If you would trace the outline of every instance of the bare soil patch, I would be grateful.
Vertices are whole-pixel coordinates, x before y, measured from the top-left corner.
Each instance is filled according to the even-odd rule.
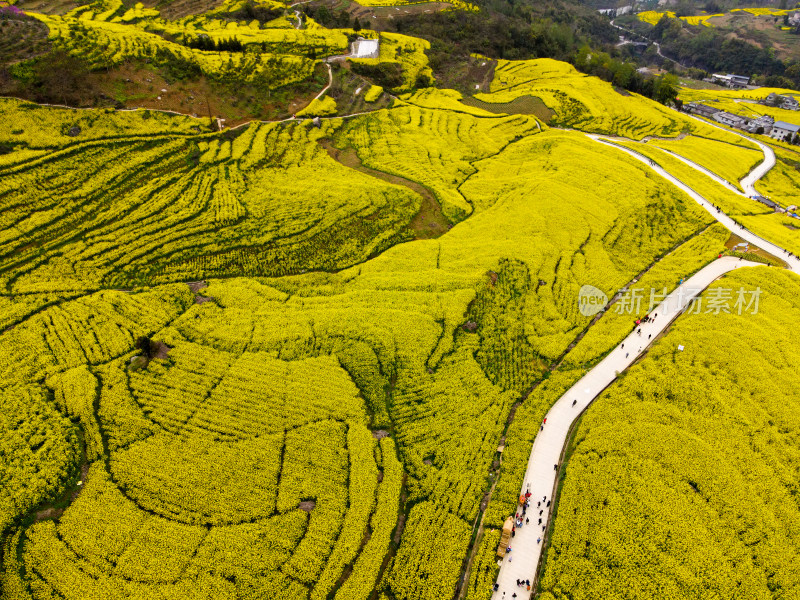
[[[158,9],[163,17],[169,20],[173,20],[202,13],[222,5],[223,0],[143,0],[143,4],[148,7]]]
[[[308,501],[304,501],[300,502],[299,507],[302,511],[303,510],[307,512],[311,512],[314,509],[316,505],[315,501],[311,500],[306,500]]]
[[[73,503],[78,497],[82,490],[89,472],[89,463],[84,459],[80,467],[79,484],[73,488],[66,491],[63,496],[54,502],[42,506],[39,510],[34,513],[34,521],[37,522],[50,519],[55,520],[59,519],[63,514],[67,507]]]
[[[6,15],[0,22],[0,65],[9,65],[16,62],[32,58],[48,52],[53,47],[48,38],[48,29],[45,24],[31,17],[23,15]]]
[[[308,4],[315,6],[324,6],[331,12],[337,12],[343,9],[353,17],[358,18],[362,25],[377,31],[383,30],[387,23],[397,17],[438,12],[453,7],[449,4],[444,2],[429,2],[418,4],[412,4],[404,6],[364,6],[354,1],[348,0],[319,0]]]
[[[746,253],[755,255],[766,260],[775,261],[783,267],[788,269],[788,265],[786,262],[770,253],[750,243]],[[726,249],[731,250],[737,245],[741,243],[748,243],[744,239],[732,233],[730,237],[725,244]]]
[[[191,292],[196,294],[202,289],[203,289],[209,285],[206,281],[198,281],[192,282],[187,283],[188,286]]]
[[[163,342],[154,342],[155,347],[155,351],[152,358],[163,360],[166,360],[169,352],[172,348]]]
[[[86,105],[104,103],[121,108],[143,108],[170,111],[197,117],[222,118],[225,126],[234,126],[256,120],[275,120],[287,118],[311,101],[327,83],[327,68],[321,64],[317,65],[314,74],[305,81],[272,90],[263,90],[249,84],[232,86],[219,83],[202,76],[194,80],[170,81],[166,74],[153,66],[144,63],[130,62],[105,72],[93,73],[90,78],[98,98],[87,98]]]
[[[337,102],[337,111],[339,115],[355,114],[383,109],[388,107],[393,101],[392,96],[385,92],[374,102],[365,102],[364,97],[372,84],[363,77],[352,72],[349,61],[343,61],[333,66],[333,79],[332,84],[327,94]]]
[[[63,15],[77,7],[86,3],[78,0],[21,0],[16,3],[17,7],[24,11],[31,11],[51,15]]]

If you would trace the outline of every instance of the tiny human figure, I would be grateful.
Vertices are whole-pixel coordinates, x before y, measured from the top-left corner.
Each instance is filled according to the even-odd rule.
[[[626,353],[625,358],[628,358],[629,354],[630,353]]]
[[[537,543],[538,545],[541,541],[541,538],[539,538],[541,537],[537,538]]]
[[[526,526],[529,522],[529,518],[526,518],[525,522]]]
[[[542,502],[537,502],[537,508],[540,507],[541,503]]]
[[[548,508],[550,505],[550,501],[548,501],[547,506]]]
[[[543,510],[544,509],[540,510],[539,515],[541,516],[543,514]]]
[[[574,407],[576,405],[577,401],[578,400],[573,400],[572,406]]]
[[[542,527],[542,531],[544,532],[546,527],[544,524]]]
[[[648,339],[651,339],[652,335],[653,334],[649,334],[648,337]]]
[[[541,524],[542,519],[540,517],[538,520],[538,525],[542,525]]]
[[[554,470],[557,470],[558,469],[558,465],[556,463],[554,466]]]

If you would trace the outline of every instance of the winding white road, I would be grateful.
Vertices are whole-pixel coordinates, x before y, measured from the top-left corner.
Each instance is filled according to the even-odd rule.
[[[721,130],[727,133],[733,133],[758,146],[764,155],[764,159],[743,178],[739,182],[741,190],[724,179],[707,169],[675,153],[662,149],[688,165],[703,172],[723,185],[737,193],[742,194],[741,189],[748,198],[761,194],[754,187],[755,182],[765,176],[776,164],[776,158],[773,150],[770,146],[744,134],[740,131],[729,129],[710,121],[705,120],[693,115],[688,116],[704,124]]]
[[[759,263],[740,260],[734,257],[724,257],[709,264],[677,288],[649,314],[656,315],[654,321],[640,325],[641,335],[633,330],[623,342],[562,396],[548,412],[542,429],[535,438],[522,488],[522,493],[529,489],[532,493],[530,507],[525,515],[531,522],[517,529],[509,545],[512,549],[503,562],[498,577],[498,590],[492,596],[493,600],[513,600],[513,593],[518,599],[529,599],[532,592],[516,585],[516,580],[529,580],[533,586],[543,545],[544,528],[548,523],[552,507],[548,504],[554,492],[558,473],[553,467],[559,462],[572,423],[595,398],[641,355],[649,345],[690,302],[715,280],[732,270],[746,266],[764,266]]]
[[[686,193],[702,206],[718,221],[738,236],[787,262],[790,269],[796,273],[800,274],[800,259],[796,257],[789,257],[784,249],[743,228],[723,212],[718,212],[714,205],[686,184],[665,170],[658,164],[652,164],[651,159],[629,148],[621,146],[595,135],[589,135],[592,139],[615,148],[628,154],[647,165],[664,178]],[[754,169],[761,171],[761,166],[769,161],[767,156],[764,162]],[[772,163],[774,166],[774,154],[772,154]]]
[[[712,262],[680,285],[649,313],[655,319],[636,328],[597,365],[568,390],[550,409],[534,442],[520,493],[531,492],[530,505],[523,520],[528,519],[529,523],[517,528],[509,545],[512,551],[505,555],[497,580],[498,590],[493,593],[492,600],[528,600],[535,589],[535,581],[544,541],[544,535],[553,507],[549,505],[556,488],[557,467],[572,423],[593,400],[642,354],[660,333],[707,287],[718,278],[737,268],[764,265],[732,257],[723,257]],[[788,257],[783,249],[742,228],[725,214],[720,212],[702,196],[647,157],[595,135],[589,135],[592,139],[625,152],[642,162],[690,196],[708,211],[713,217],[739,236],[786,261],[794,272],[800,274],[800,259]],[[754,140],[761,147],[766,158],[741,183],[747,193],[754,189],[753,184],[775,164],[774,154],[770,148]],[[530,582],[532,590],[517,585],[518,580]]]

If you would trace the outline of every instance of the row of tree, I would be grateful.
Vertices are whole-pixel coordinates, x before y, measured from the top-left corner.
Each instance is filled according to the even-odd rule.
[[[608,53],[593,51],[587,46],[583,46],[575,55],[573,63],[581,71],[598,77],[618,87],[653,99],[664,104],[674,103],[678,93],[678,79],[674,74],[666,73],[656,77],[637,70],[636,64],[611,57]]]
[[[205,51],[213,51],[244,52],[244,45],[235,37],[216,40],[207,35],[203,34],[196,37],[188,38],[184,43],[188,47]]]

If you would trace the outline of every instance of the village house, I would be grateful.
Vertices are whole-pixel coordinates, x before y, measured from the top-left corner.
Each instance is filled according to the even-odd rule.
[[[768,106],[779,107],[788,110],[800,110],[800,104],[795,97],[787,95],[779,95],[775,93],[771,93],[760,102]]]
[[[774,118],[768,115],[763,115],[756,119],[752,119],[742,116],[729,113],[713,107],[698,103],[691,102],[684,105],[684,111],[706,118],[715,120],[722,124],[752,133],[769,135],[772,131],[774,126]]]
[[[685,110],[692,114],[696,114],[700,116],[708,118],[712,118],[716,113],[720,112],[720,109],[711,107],[703,104],[691,102],[685,105]]]
[[[725,125],[739,129],[743,129],[750,124],[750,119],[722,111],[719,111],[713,115],[713,119]]]
[[[769,135],[771,132],[774,125],[774,118],[768,115],[763,115],[757,119],[750,120],[750,121],[743,129],[748,132]]]
[[[751,197],[751,199],[755,200],[778,212],[786,212],[780,205],[773,201],[761,195],[756,195]]]
[[[712,74],[711,77],[712,81],[718,84],[727,86],[731,88],[738,89],[746,88],[750,82],[750,77],[732,74],[722,75],[724,74]]]
[[[780,121],[774,123],[770,136],[774,139],[791,143],[793,139],[798,133],[800,130],[800,126]]]

